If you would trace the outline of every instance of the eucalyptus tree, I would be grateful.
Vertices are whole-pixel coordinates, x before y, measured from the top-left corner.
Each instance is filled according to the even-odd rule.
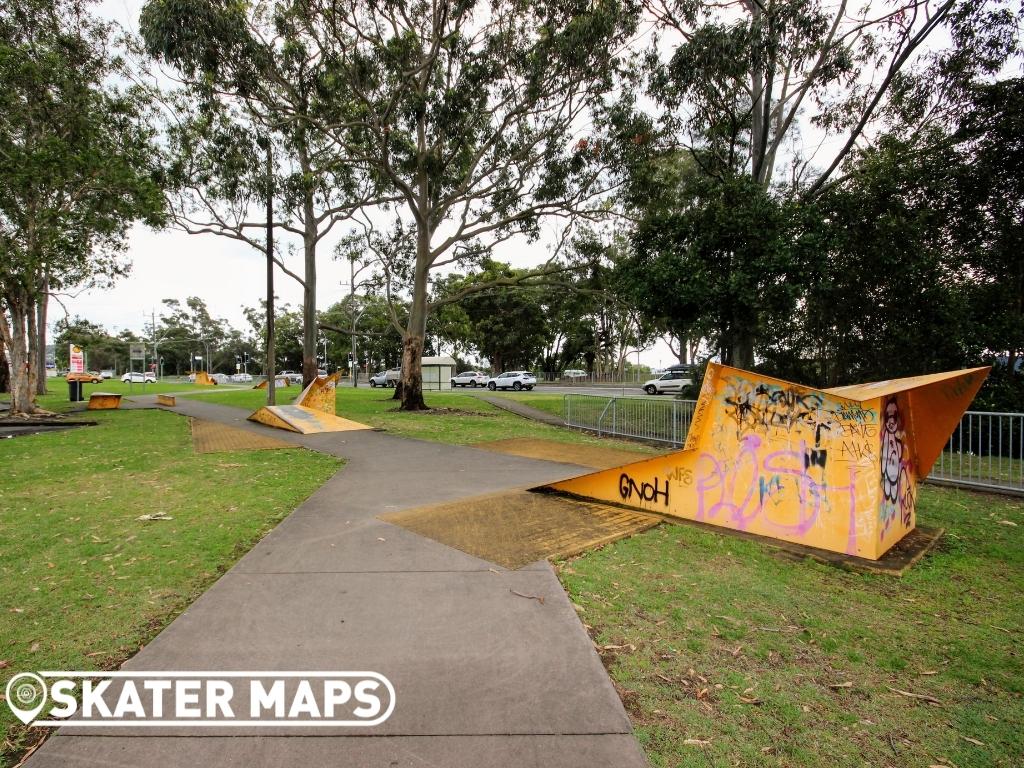
[[[660,242],[670,248],[660,256],[675,260],[681,272],[691,271],[696,296],[719,294],[739,309],[733,318],[721,314],[710,324],[726,360],[745,367],[753,365],[755,340],[767,325],[777,324],[799,296],[786,297],[789,287],[798,289],[803,267],[793,252],[775,247],[780,212],[797,222],[798,203],[808,203],[829,187],[844,182],[855,150],[870,146],[883,131],[899,131],[912,140],[913,151],[922,151],[931,126],[947,121],[966,101],[965,83],[979,75],[993,77],[1016,49],[1017,20],[1005,0],[896,0],[886,4],[823,0],[735,0],[712,4],[695,0],[646,0],[658,34],[646,58],[646,94],[659,108],[649,125],[661,139],[650,144],[654,155],[673,157],[685,152],[692,167],[676,187],[663,187],[670,205],[653,202],[644,176],[637,187],[639,216],[645,220],[647,249]],[[684,242],[675,237],[699,217],[698,207],[719,223]],[[712,209],[728,203],[747,231],[737,240],[738,229]],[[715,243],[709,236],[715,230],[725,237]]]
[[[423,409],[421,361],[430,306],[430,282],[438,269],[478,266],[494,245],[517,236],[536,241],[545,220],[563,220],[594,213],[607,186],[602,145],[592,139],[591,117],[604,96],[614,85],[622,51],[636,28],[637,10],[628,0],[524,0],[379,2],[372,0],[304,0],[303,22],[330,77],[320,80],[318,126],[334,140],[340,152],[399,199],[376,229],[394,243],[384,280],[407,293],[410,308],[402,328],[402,409]]]
[[[273,257],[280,268],[303,287],[303,378],[307,384],[316,374],[317,250],[337,223],[377,198],[373,186],[313,122],[324,80],[333,77],[320,54],[305,36],[299,21],[306,6],[293,0],[260,0],[242,5],[211,0],[148,0],[142,9],[140,28],[149,54],[172,67],[182,87],[169,98],[168,139],[175,159],[173,179],[176,183],[169,202],[174,224],[192,234],[211,233],[243,242],[262,252],[265,248],[267,219],[252,212],[263,207],[269,189],[274,189],[274,226],[301,240],[301,270],[291,270],[279,252]]]
[[[11,360],[11,413],[36,412],[35,396],[42,370],[47,298],[66,288],[106,282],[126,273],[128,266],[121,257],[129,224],[140,219],[158,225],[162,219],[161,174],[145,93],[134,87],[115,87],[123,71],[120,59],[113,54],[112,29],[89,14],[91,3],[81,0],[28,0],[0,5],[0,179],[0,335]]]

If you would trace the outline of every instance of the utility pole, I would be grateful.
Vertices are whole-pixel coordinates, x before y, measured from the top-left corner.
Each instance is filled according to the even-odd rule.
[[[268,137],[266,141],[267,182],[267,197],[266,204],[267,226],[266,244],[267,266],[267,298],[266,313],[267,335],[266,351],[267,359],[266,369],[267,373],[267,405],[276,405],[275,388],[274,308],[273,243],[273,198],[274,194],[273,175],[273,160],[271,143]]]
[[[351,361],[350,365],[351,371],[352,385],[355,389],[358,385],[358,362],[356,344],[356,325],[358,318],[355,312],[355,282],[356,272],[354,259],[350,259],[350,267],[351,271],[350,284],[350,308],[353,316],[352,331],[350,336],[351,348],[350,353]]]

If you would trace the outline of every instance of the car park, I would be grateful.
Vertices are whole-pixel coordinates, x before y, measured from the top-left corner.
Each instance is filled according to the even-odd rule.
[[[688,372],[681,370],[670,370],[657,378],[647,381],[643,387],[644,391],[650,395],[669,393],[678,393],[684,387],[690,386],[693,382],[692,376]]]
[[[460,387],[483,387],[487,385],[488,380],[488,376],[482,372],[470,370],[458,374],[450,379],[451,388]]]
[[[532,390],[536,384],[537,380],[533,373],[526,371],[510,371],[502,373],[497,376],[490,378],[487,383],[487,388],[492,391],[499,389],[512,389],[516,391],[524,390]]]
[[[231,381],[238,383],[247,383],[253,381],[252,375],[244,372],[240,372],[231,376]]]
[[[155,374],[150,372],[145,373],[139,372],[130,372],[123,375],[121,379],[123,383],[156,383],[157,380]]]

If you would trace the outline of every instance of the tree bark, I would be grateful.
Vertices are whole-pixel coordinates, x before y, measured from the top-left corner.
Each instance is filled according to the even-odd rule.
[[[10,388],[10,369],[7,361],[6,348],[3,335],[0,333],[0,392],[9,392]]]
[[[30,374],[32,366],[28,345],[28,318],[33,309],[28,297],[23,294],[19,296],[7,296],[9,319],[5,313],[0,312],[0,333],[9,353],[11,370],[10,385],[11,400],[10,415],[29,415],[37,412]]]
[[[36,394],[41,395],[47,394],[46,360],[46,328],[48,309],[48,282],[44,280],[40,297],[37,307],[37,314],[36,327],[38,351],[36,366],[37,378],[35,390]]]

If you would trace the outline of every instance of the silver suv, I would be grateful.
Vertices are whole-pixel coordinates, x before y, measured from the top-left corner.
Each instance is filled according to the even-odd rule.
[[[487,388],[492,391],[499,389],[512,389],[516,391],[524,390],[532,390],[537,383],[536,378],[533,373],[526,371],[511,371],[502,373],[497,376],[490,378],[487,383]]]

